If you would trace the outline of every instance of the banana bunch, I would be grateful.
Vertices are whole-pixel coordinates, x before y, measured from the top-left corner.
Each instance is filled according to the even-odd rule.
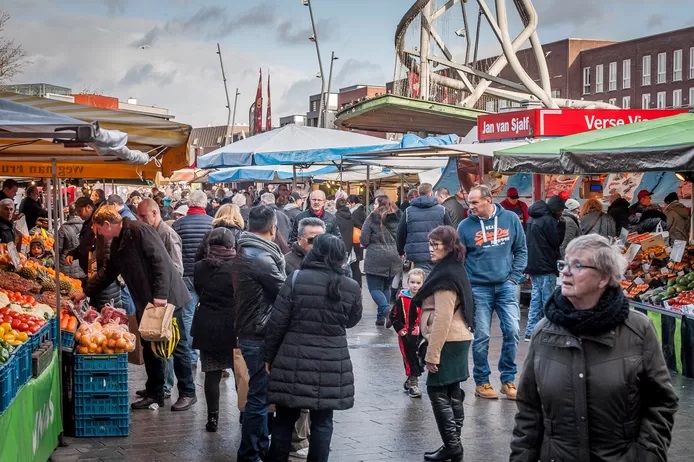
[[[170,339],[165,341],[157,342],[151,342],[151,348],[154,354],[158,357],[165,360],[172,356],[175,349],[177,345],[180,340],[180,332],[176,317],[172,318],[172,326],[171,330],[172,334]]]

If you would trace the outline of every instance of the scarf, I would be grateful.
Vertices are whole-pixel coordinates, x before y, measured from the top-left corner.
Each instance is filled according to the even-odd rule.
[[[462,310],[463,318],[470,329],[474,331],[475,323],[475,310],[472,295],[472,290],[468,278],[464,263],[456,261],[453,255],[450,254],[435,265],[433,269],[416,295],[413,297],[412,302],[421,307],[424,300],[438,291],[445,290],[451,290],[456,292],[458,296],[459,304],[456,309],[460,308]]]
[[[228,248],[224,246],[216,245],[211,245],[208,252],[207,257],[213,259],[217,260],[226,261],[232,259],[236,256],[236,250],[233,248]]]
[[[321,208],[321,210],[317,213],[314,212],[313,209],[308,209],[310,210],[310,214],[315,217],[323,219],[322,218],[325,212],[325,208]]]
[[[187,215],[201,214],[202,215],[206,214],[206,212],[204,208],[200,207],[194,207],[190,206],[188,210]]]
[[[608,288],[604,293],[594,308],[587,310],[576,310],[569,300],[561,294],[561,289],[556,289],[544,309],[545,315],[552,323],[565,328],[575,335],[594,334],[602,334],[624,323],[629,314],[629,303],[620,288]]]
[[[255,234],[248,232],[242,232],[238,240],[237,245],[239,249],[246,247],[251,247],[258,248],[268,253],[275,262],[282,272],[284,272],[285,266],[284,257],[278,245]]]

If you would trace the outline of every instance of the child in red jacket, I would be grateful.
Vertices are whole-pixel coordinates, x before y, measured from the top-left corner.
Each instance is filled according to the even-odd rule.
[[[410,397],[415,398],[422,397],[418,385],[418,379],[423,372],[417,356],[417,346],[419,334],[421,314],[421,307],[414,305],[412,299],[422,286],[425,278],[425,272],[416,267],[409,272],[407,281],[408,289],[401,291],[389,315],[390,320],[394,329],[398,334],[399,345],[403,359],[407,379],[403,385]]]

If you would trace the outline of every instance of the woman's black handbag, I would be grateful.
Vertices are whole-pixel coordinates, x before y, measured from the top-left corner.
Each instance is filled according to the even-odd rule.
[[[428,345],[429,341],[420,335],[418,339],[417,345],[417,349],[416,351],[418,360],[422,370],[426,370],[426,360],[425,360],[427,352]]]

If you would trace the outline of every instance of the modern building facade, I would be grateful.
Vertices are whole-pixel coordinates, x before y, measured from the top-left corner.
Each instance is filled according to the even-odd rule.
[[[301,126],[306,126],[306,115],[292,115],[283,117],[279,118],[280,127],[284,127],[284,126],[293,124]]]

